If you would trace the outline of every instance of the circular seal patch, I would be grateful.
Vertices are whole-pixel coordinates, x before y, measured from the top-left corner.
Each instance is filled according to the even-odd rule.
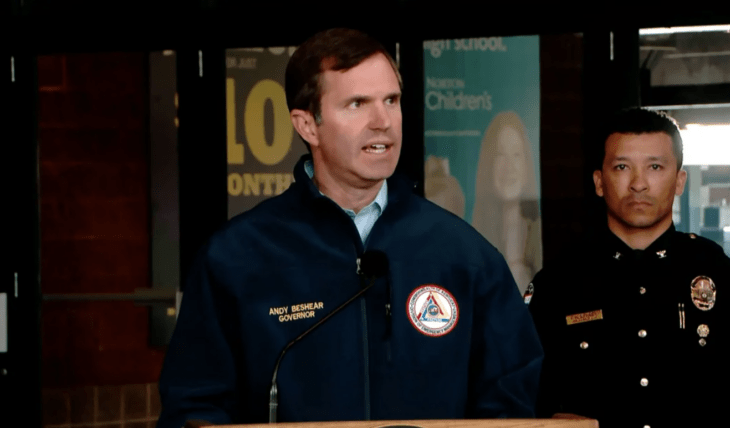
[[[458,310],[458,306],[452,295],[445,289],[437,285],[431,284],[426,284],[418,287],[411,293],[407,301],[407,312],[412,325],[419,331],[425,335],[433,337],[437,337],[445,335],[452,331],[457,324],[459,315]]]

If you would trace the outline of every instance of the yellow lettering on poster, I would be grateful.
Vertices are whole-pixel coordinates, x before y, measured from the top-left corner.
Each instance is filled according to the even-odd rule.
[[[234,196],[239,196],[243,191],[243,180],[241,175],[236,173],[231,173],[228,177],[228,191],[229,195]]]
[[[226,78],[226,109],[227,131],[227,160],[228,164],[244,164],[244,148],[243,144],[236,141],[236,113],[235,90],[235,80],[232,78]],[[230,180],[229,182],[229,189],[230,187]]]
[[[280,162],[290,150],[293,133],[293,129],[290,119],[284,88],[278,83],[270,79],[264,79],[255,84],[247,98],[244,113],[244,129],[250,150],[259,162],[265,165],[274,165]],[[274,127],[273,140],[270,144],[266,140],[265,134],[264,111],[267,99],[271,101],[273,108],[273,115]]]
[[[241,174],[233,172],[228,174],[228,194],[231,196],[261,196],[259,195],[270,196],[282,194],[295,181],[292,173],[245,173]]]
[[[259,178],[260,174],[256,174],[244,173],[243,176],[244,188],[243,192],[244,196],[251,196],[249,195],[259,196],[260,194]]]
[[[266,196],[271,196],[273,193],[272,185],[275,179],[275,174],[264,173],[259,174],[259,181],[262,182],[263,180],[263,194]]]

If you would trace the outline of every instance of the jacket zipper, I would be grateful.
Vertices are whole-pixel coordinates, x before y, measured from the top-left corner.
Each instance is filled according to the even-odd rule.
[[[367,309],[364,295],[361,300],[362,326],[364,369],[363,377],[364,391],[364,409],[365,411],[364,420],[371,420],[370,378],[369,373],[369,350],[367,320]],[[366,250],[366,245],[362,241],[358,230],[353,221],[334,201],[330,200],[335,207],[348,219],[351,226],[355,233],[354,236],[356,244],[357,262],[358,273],[359,272],[360,258]],[[387,350],[388,356],[388,360],[390,360],[390,339],[388,336]]]
[[[363,363],[364,409],[364,420],[371,420],[370,386],[369,367],[369,352],[366,304],[365,296],[362,296],[360,303],[362,318]],[[337,208],[347,217],[352,230],[354,230],[354,238],[356,243],[355,248],[357,256],[357,271],[360,281],[360,286],[364,287],[363,278],[360,274],[360,260],[365,251],[365,243],[362,242],[359,232],[352,219],[338,206]]]
[[[384,340],[385,342],[386,356],[386,360],[390,365],[392,358],[391,346],[392,328],[392,320],[391,303],[387,303],[385,308],[386,312],[386,331]],[[388,290],[389,298],[388,302],[392,302],[392,290],[388,282]],[[385,281],[390,281],[387,277]]]
[[[364,394],[365,420],[371,420],[370,392],[369,371],[369,354],[368,335],[367,326],[366,303],[365,299],[361,298],[361,308],[363,325],[362,329],[363,335],[364,363]]]
[[[393,292],[389,277],[390,273],[388,273],[385,278],[386,284],[386,294],[387,302],[384,308],[385,326],[385,333],[383,338],[385,349],[387,363],[391,363],[392,359],[392,347],[391,343],[392,331],[392,312]],[[378,224],[377,221],[371,230],[368,242]]]

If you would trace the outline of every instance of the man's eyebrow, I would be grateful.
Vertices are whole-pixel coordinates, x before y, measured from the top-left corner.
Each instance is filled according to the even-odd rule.
[[[665,156],[651,156],[644,158],[644,160],[651,161],[661,161],[668,162],[668,158]],[[616,156],[618,157],[611,158],[610,161],[614,162],[619,161],[626,161],[631,160],[631,158],[627,156]]]
[[[355,101],[369,101],[373,99],[371,96],[361,95],[354,95],[350,97],[349,97],[345,100],[345,104],[349,104]]]
[[[372,101],[375,97],[368,95],[357,95],[357,94],[345,99],[345,104],[349,104],[355,101]],[[385,95],[384,99],[396,98],[400,98],[402,95],[402,91],[396,91]]]
[[[659,161],[668,162],[668,158],[665,156],[651,156],[647,158],[647,160],[652,161]]]

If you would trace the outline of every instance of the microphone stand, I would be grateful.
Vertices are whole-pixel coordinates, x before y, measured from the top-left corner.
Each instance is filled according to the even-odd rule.
[[[297,337],[287,344],[281,353],[276,363],[272,379],[272,385],[270,391],[269,416],[269,423],[276,423],[278,402],[277,377],[279,367],[282,360],[287,351],[297,342],[320,326],[334,315],[360,297],[372,287],[375,283],[376,276],[374,275],[370,277],[370,283],[342,304],[333,310]]]

